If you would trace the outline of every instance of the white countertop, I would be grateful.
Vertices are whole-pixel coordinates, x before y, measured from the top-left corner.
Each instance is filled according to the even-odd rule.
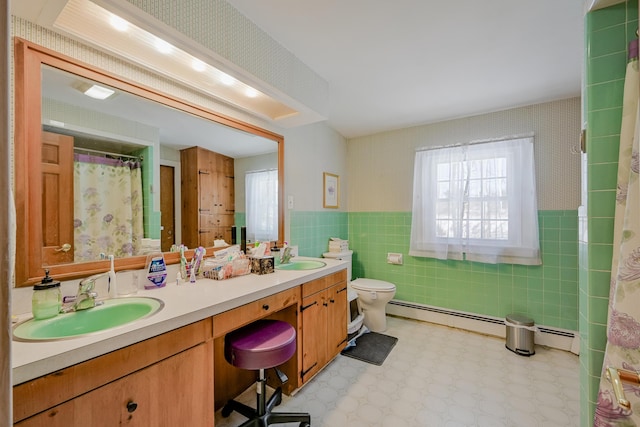
[[[322,258],[326,266],[315,270],[297,271],[276,270],[275,273],[262,275],[251,274],[221,281],[206,279],[198,279],[195,284],[185,283],[179,286],[170,280],[166,287],[152,290],[138,290],[137,296],[147,296],[161,299],[164,303],[164,308],[152,316],[115,328],[82,337],[48,342],[22,342],[12,341],[12,354],[13,384],[15,385],[56,371],[195,322],[291,288],[348,267],[346,261]],[[298,257],[297,259],[321,259]]]

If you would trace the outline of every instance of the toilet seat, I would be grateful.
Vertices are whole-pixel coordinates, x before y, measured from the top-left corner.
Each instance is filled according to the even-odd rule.
[[[351,282],[352,288],[356,290],[367,291],[377,291],[381,292],[390,291],[395,291],[397,287],[393,284],[385,281],[375,279],[359,278]]]

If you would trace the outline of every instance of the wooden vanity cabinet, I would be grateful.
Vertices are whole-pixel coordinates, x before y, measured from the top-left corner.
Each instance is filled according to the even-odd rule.
[[[234,185],[234,159],[199,147],[192,147],[181,151],[181,191],[182,239],[184,244],[191,248],[201,246],[208,247],[213,246],[216,239],[224,239],[227,243],[231,244],[231,227],[234,223],[235,204]]]
[[[340,271],[301,285],[302,299],[300,308],[302,328],[302,368],[300,372],[300,383],[306,383],[344,348],[347,340],[347,295],[346,270]]]
[[[14,425],[21,427],[71,427],[75,426],[110,427],[120,425],[141,426],[212,426],[214,422],[213,399],[213,347],[211,319],[207,319],[104,355],[14,387]]]

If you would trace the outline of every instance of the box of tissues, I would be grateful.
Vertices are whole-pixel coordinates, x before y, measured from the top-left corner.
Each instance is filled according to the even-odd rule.
[[[275,268],[274,256],[263,256],[261,257],[250,257],[251,263],[251,272],[255,274],[261,275],[266,274],[273,273]]]

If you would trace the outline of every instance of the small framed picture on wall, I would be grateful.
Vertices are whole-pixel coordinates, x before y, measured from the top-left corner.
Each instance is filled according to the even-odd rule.
[[[339,176],[331,173],[323,172],[323,208],[339,208]]]

